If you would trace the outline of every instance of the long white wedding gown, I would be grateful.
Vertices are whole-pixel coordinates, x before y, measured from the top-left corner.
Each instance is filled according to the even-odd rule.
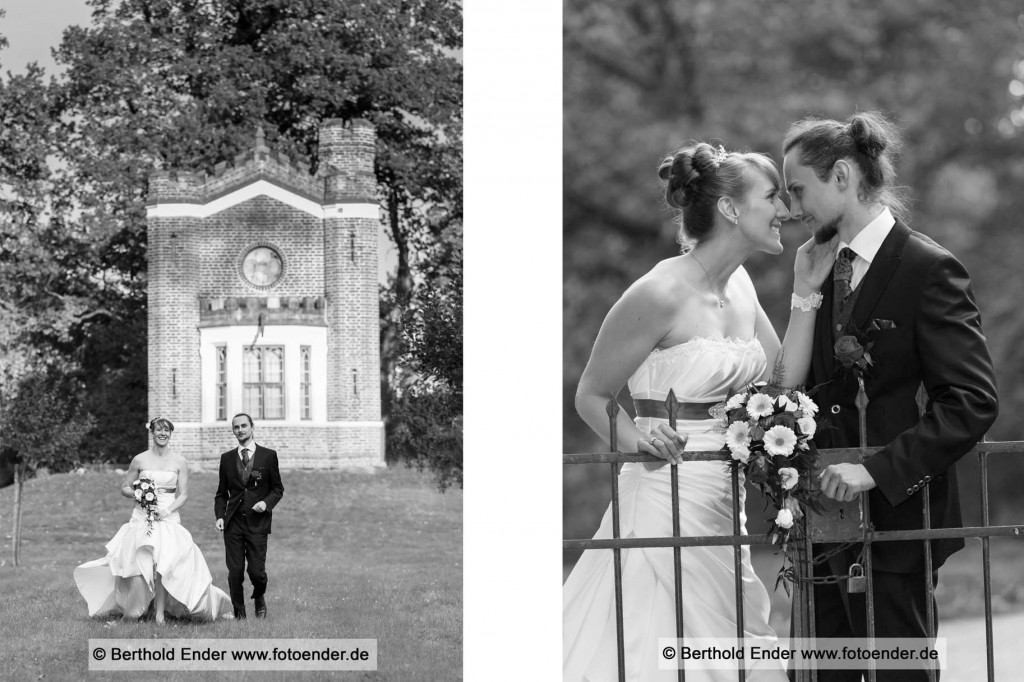
[[[652,352],[627,383],[634,399],[665,400],[671,388],[680,403],[707,403],[725,400],[730,392],[760,378],[766,366],[765,353],[757,340],[697,338],[673,347]],[[613,550],[585,550],[563,587],[563,679],[567,682],[617,680],[617,658]],[[674,561],[672,548],[641,548],[621,550],[626,677],[630,681],[677,680],[677,670],[659,670],[659,638],[676,638]],[[685,638],[736,638],[733,546],[682,548],[684,634]],[[678,466],[681,536],[728,535],[733,534],[731,477],[725,462],[687,462]],[[671,469],[668,465],[649,472],[642,463],[625,463],[619,472],[620,538],[672,536]],[[760,639],[765,647],[775,642],[776,634],[768,624],[770,602],[767,592],[751,568],[749,544],[742,547],[745,637]],[[686,450],[705,451],[722,449],[725,435],[709,420],[677,420],[677,431],[688,434]],[[685,672],[688,682],[737,680],[737,671],[697,669],[690,664]],[[766,668],[747,672],[748,681],[786,680],[780,664],[772,664]],[[594,539],[612,538],[612,514],[610,505]],[[641,432],[648,433],[665,419],[638,418],[634,421]],[[740,512],[746,493],[740,485]],[[745,534],[746,515],[741,513],[741,526]]]
[[[82,564],[74,570],[74,578],[80,592],[87,602],[89,616],[103,616],[120,613],[126,618],[139,618],[146,613],[155,595],[154,573],[159,574],[167,595],[164,613],[177,617],[212,621],[220,617],[233,618],[233,611],[229,596],[222,590],[212,585],[212,577],[202,553],[187,530],[182,525],[177,511],[153,523],[151,534],[142,508],[136,506],[128,523],[124,524],[106,545],[107,553],[104,558]],[[159,488],[176,488],[177,472],[161,470],[142,470],[139,475],[148,475]],[[158,508],[167,509],[176,496],[173,492],[157,492]]]

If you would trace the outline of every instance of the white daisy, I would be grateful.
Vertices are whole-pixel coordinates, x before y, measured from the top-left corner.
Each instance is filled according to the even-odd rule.
[[[749,428],[749,423],[745,421],[736,421],[729,425],[725,435],[727,445],[732,446],[737,445],[748,446],[750,441]]]
[[[789,456],[792,454],[797,442],[796,434],[786,426],[776,425],[767,431],[764,436],[764,440],[765,448],[770,455],[777,455]]]
[[[760,393],[751,396],[747,403],[746,409],[751,418],[756,419],[768,416],[774,413],[774,402],[770,396]]]
[[[817,414],[819,407],[808,396],[799,392],[797,394],[801,409],[807,414],[813,416]]]

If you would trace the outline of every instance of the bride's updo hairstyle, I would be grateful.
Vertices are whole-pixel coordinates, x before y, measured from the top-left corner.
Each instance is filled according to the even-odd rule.
[[[852,115],[845,123],[830,119],[810,118],[802,120],[792,125],[783,142],[783,155],[787,154],[795,147],[799,149],[798,162],[813,169],[817,177],[823,181],[827,180],[836,162],[843,159],[856,164],[862,175],[857,189],[859,198],[866,202],[879,202],[889,207],[893,214],[903,222],[909,223],[907,189],[895,186],[896,173],[894,164],[902,147],[901,135],[895,125],[879,112],[863,112]]]
[[[687,141],[682,147],[665,158],[659,166],[659,177],[666,182],[666,202],[679,211],[680,230],[679,241],[684,247],[707,239],[714,229],[718,200],[724,196],[741,202],[753,183],[747,169],[756,170],[770,179],[778,190],[781,186],[781,179],[774,163],[766,155],[755,153],[726,152],[722,147],[715,147],[705,142]]]
[[[173,423],[169,420],[164,418],[155,418],[149,422],[148,430],[152,432],[159,426],[163,426],[173,433],[174,427]]]

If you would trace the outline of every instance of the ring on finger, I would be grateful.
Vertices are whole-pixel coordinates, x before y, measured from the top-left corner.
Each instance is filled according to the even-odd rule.
[[[651,441],[650,441],[652,445],[656,447],[660,445],[661,443],[660,439],[656,438],[652,438]]]

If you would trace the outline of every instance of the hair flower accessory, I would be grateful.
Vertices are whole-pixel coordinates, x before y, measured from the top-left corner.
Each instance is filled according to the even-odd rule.
[[[718,145],[716,151],[716,155],[715,159],[717,163],[720,163],[727,159],[728,153],[722,145]]]

